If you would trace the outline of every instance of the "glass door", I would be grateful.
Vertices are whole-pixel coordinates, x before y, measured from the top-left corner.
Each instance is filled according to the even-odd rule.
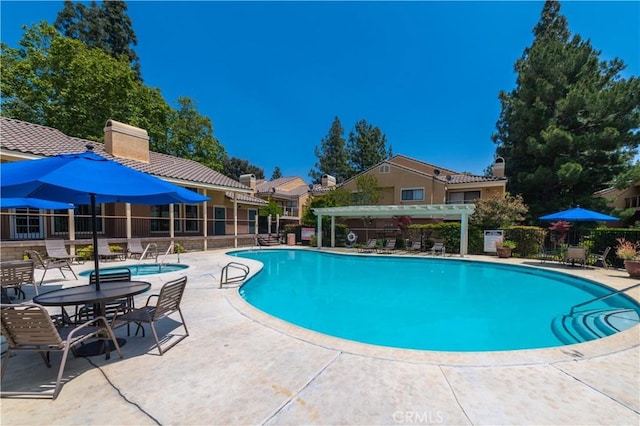
[[[257,215],[257,210],[255,209],[248,209],[248,230],[249,234],[255,234],[256,226],[255,218]]]

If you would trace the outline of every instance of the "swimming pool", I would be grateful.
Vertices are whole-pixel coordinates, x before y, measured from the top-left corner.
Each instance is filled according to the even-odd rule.
[[[126,265],[118,267],[99,268],[101,273],[106,273],[112,271],[120,271],[124,269],[130,269],[132,276],[140,276],[157,274],[180,271],[188,268],[188,265],[180,264],[164,264],[162,265],[153,263],[155,264]],[[79,273],[80,276],[88,277],[94,270],[89,270]]]
[[[305,250],[249,250],[228,253],[233,256],[253,259],[264,263],[264,268],[240,288],[240,294],[248,303],[265,312],[302,327],[333,336],[376,345],[412,349],[450,351],[495,351],[552,347],[589,340],[615,332],[605,326],[613,324],[622,329],[638,324],[639,305],[623,294],[589,304],[579,309],[576,315],[567,316],[574,305],[611,293],[610,289],[593,282],[567,275],[533,268],[469,260],[375,256],[356,256]]]

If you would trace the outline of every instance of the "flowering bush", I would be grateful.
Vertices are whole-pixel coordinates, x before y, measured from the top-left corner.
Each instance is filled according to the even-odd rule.
[[[568,221],[561,220],[556,222],[552,222],[548,229],[554,233],[556,242],[560,244],[564,242],[569,230],[571,225]]]
[[[626,260],[633,260],[637,259],[638,255],[638,242],[634,243],[628,241],[624,238],[619,238],[615,240],[618,242],[618,246],[616,248],[616,255],[620,258]]]

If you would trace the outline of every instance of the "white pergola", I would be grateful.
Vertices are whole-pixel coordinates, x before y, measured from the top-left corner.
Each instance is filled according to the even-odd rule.
[[[460,244],[460,255],[463,256],[468,253],[468,218],[475,212],[475,204],[440,204],[436,205],[393,205],[371,206],[356,206],[334,207],[316,208],[312,209],[317,218],[318,249],[322,249],[322,216],[331,216],[331,247],[335,247],[335,217],[367,217],[390,218],[396,216],[409,216],[413,218],[426,218],[459,219],[461,223]]]

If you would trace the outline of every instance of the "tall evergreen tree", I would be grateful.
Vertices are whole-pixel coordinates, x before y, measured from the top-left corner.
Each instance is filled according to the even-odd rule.
[[[578,35],[571,36],[564,16],[560,14],[560,4],[555,1],[548,1],[544,4],[540,20],[533,30],[534,40],[515,64],[515,70],[518,74],[516,87],[510,92],[499,92],[502,109],[497,125],[497,131],[492,137],[497,146],[497,154],[505,159],[508,188],[511,193],[522,195],[530,210],[531,217],[579,204],[585,207],[598,207],[604,200],[591,197],[592,193],[606,186],[619,174],[629,167],[640,140],[640,80],[635,77],[624,80],[620,73],[625,67],[623,60],[599,61],[600,53]]]
[[[347,150],[349,158],[349,164],[352,170],[351,176],[364,171],[387,158],[386,135],[378,128],[370,124],[363,119],[355,123],[354,129],[350,132],[347,146]]]
[[[89,47],[99,49],[111,56],[118,59],[125,58],[130,64],[138,79],[141,79],[139,59],[133,47],[137,45],[137,38],[133,29],[131,20],[127,13],[127,4],[121,0],[104,1],[100,6],[94,0],[87,6],[79,2],[65,0],[64,7],[59,13],[54,25],[61,33],[68,37],[80,40]]]
[[[348,162],[348,158],[346,148],[346,142],[344,138],[344,130],[338,117],[336,115],[328,134],[322,139],[320,147],[315,146],[315,154],[319,161],[315,165],[316,169],[309,172],[309,176],[312,178],[314,183],[320,183],[323,174],[328,174],[335,177],[339,181],[346,179],[351,176],[351,171]]]
[[[276,166],[273,171],[271,178],[271,180],[273,180],[281,178],[283,176],[281,171],[279,167],[277,166]]]

